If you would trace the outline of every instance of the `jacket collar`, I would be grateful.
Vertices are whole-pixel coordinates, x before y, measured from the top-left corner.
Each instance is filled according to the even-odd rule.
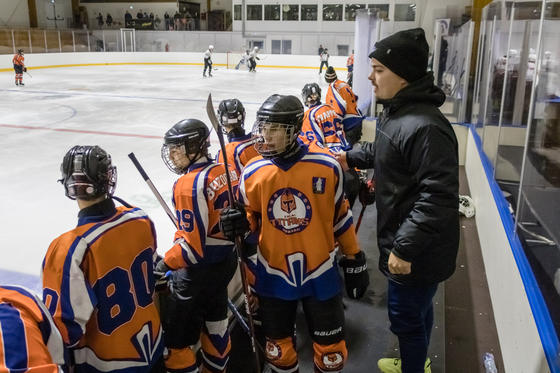
[[[103,221],[109,218],[114,215],[117,211],[114,203],[111,198],[108,198],[95,204],[87,207],[80,210],[78,214],[78,227],[85,224]]]

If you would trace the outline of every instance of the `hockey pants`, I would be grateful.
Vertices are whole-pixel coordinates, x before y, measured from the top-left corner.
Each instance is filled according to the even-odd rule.
[[[166,369],[171,372],[186,372],[190,373],[199,372],[197,367],[196,354],[191,347],[200,340],[201,344],[202,368],[201,372],[225,372],[231,347],[228,325],[227,312],[227,286],[234,274],[237,266],[234,252],[223,262],[174,271],[172,280],[174,291],[168,297],[161,315],[164,332],[165,344],[168,350],[168,355],[165,360]]]
[[[315,298],[309,297],[301,300],[309,332],[313,341],[314,359],[314,373],[335,372],[341,372],[347,357],[347,351],[344,336],[344,314],[341,294],[322,302]],[[297,308],[299,300],[285,300],[259,296],[259,313],[262,319],[262,325],[266,340],[266,359],[275,373],[290,373],[299,372],[298,357],[295,349],[294,330]]]

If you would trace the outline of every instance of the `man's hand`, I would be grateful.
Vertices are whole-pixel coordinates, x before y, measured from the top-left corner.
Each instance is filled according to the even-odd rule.
[[[339,162],[344,171],[348,170],[350,168],[347,162],[347,159],[346,152],[336,152],[338,153],[334,153],[334,155],[335,159]]]
[[[235,205],[237,206],[223,208],[220,214],[220,222],[219,227],[221,231],[228,240],[233,241],[235,240],[235,237],[239,236],[243,237],[249,230],[249,223],[247,219],[246,211],[242,205]]]
[[[403,275],[410,274],[411,272],[411,262],[406,261],[398,257],[391,252],[388,261],[388,268],[391,274],[399,274]]]

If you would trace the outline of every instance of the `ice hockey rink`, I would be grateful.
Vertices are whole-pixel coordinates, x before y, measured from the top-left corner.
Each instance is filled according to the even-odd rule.
[[[174,124],[183,118],[198,118],[210,125],[206,112],[207,96],[212,93],[215,109],[221,100],[236,97],[242,101],[247,111],[245,128],[250,131],[258,107],[272,93],[299,95],[305,83],[318,82],[323,89],[323,99],[327,85],[315,69],[282,69],[258,68],[256,73],[219,67],[212,78],[203,78],[201,66],[119,65],[34,69],[29,71],[33,76],[24,75],[24,87],[15,87],[12,72],[0,72],[0,124],[1,194],[2,206],[0,221],[2,227],[1,246],[4,253],[0,266],[0,282],[21,284],[40,291],[39,273],[44,254],[53,239],[76,226],[78,210],[77,203],[65,197],[63,186],[56,181],[60,178],[60,163],[67,150],[75,145],[99,145],[110,153],[119,173],[115,195],[145,210],[155,223],[158,240],[158,251],[162,254],[172,246],[174,227],[127,156],[133,151],[164,198],[170,204],[172,186],[178,176],[167,169],[160,156],[163,134]],[[347,335],[351,336],[350,343],[349,372],[363,371],[358,366],[371,367],[382,356],[398,356],[396,340],[388,330],[389,322],[386,313],[386,280],[377,269],[377,250],[374,231],[375,207],[367,208],[359,239],[368,256],[372,283],[366,297],[360,302],[345,300],[347,307]],[[442,301],[436,297],[436,321],[431,348],[432,367],[434,372],[443,371],[443,331],[438,322],[442,317],[438,303]],[[311,362],[311,342],[306,333],[298,334],[298,344],[307,346],[300,356],[302,370]],[[216,134],[212,131],[212,156],[219,147]],[[357,218],[361,205],[356,203],[354,213]]]

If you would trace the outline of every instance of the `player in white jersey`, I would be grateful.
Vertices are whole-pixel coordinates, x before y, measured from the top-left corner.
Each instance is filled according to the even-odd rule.
[[[203,77],[206,77],[206,72],[208,68],[208,74],[211,78],[212,76],[211,72],[212,70],[212,54],[214,49],[214,45],[209,45],[208,49],[205,51],[204,56],[204,66]]]

